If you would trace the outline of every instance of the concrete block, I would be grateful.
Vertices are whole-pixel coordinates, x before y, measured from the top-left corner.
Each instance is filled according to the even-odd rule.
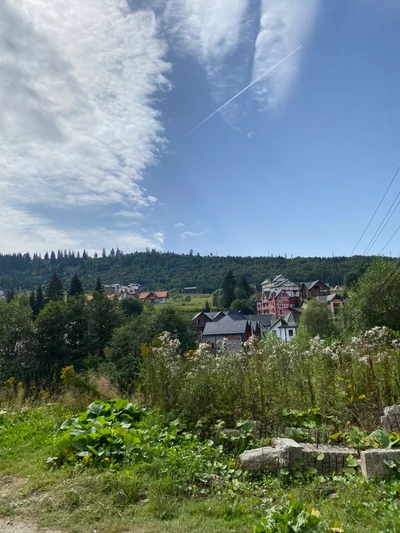
[[[242,467],[247,470],[253,472],[260,471],[277,472],[282,468],[288,468],[289,465],[286,456],[285,450],[279,448],[265,447],[255,449],[247,450],[239,456],[239,461]]]
[[[390,474],[391,470],[384,462],[385,460],[389,460],[393,461],[400,460],[400,450],[380,449],[372,449],[361,452],[361,469],[364,476],[368,478],[385,476]]]

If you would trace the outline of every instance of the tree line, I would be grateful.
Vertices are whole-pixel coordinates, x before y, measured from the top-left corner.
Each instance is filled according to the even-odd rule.
[[[157,335],[167,330],[179,338],[185,351],[195,347],[195,335],[190,321],[168,306],[143,305],[138,299],[127,299],[120,302],[110,299],[104,294],[101,279],[97,280],[95,289],[90,297],[85,296],[79,276],[73,276],[66,292],[61,281],[55,273],[44,287],[40,286],[29,294],[22,294],[0,301],[0,378],[4,383],[9,377],[32,386],[50,388],[58,382],[63,367],[74,366],[77,372],[98,371],[113,378],[122,386],[132,384],[138,371],[143,345],[150,344]]]
[[[196,286],[201,293],[211,293],[221,286],[226,272],[231,270],[239,280],[243,274],[249,283],[258,287],[263,280],[281,274],[296,282],[320,280],[331,285],[352,285],[371,263],[374,258],[362,256],[320,258],[322,257],[266,257],[202,256],[191,252],[187,254],[163,253],[153,250],[124,254],[121,250],[113,250],[92,257],[84,250],[82,254],[69,251],[52,252],[43,256],[36,254],[0,254],[0,287],[6,289],[31,290],[46,282],[52,274],[56,273],[65,287],[75,273],[81,281],[84,290],[92,289],[99,275],[105,283],[141,283],[146,290],[180,290],[188,286]]]

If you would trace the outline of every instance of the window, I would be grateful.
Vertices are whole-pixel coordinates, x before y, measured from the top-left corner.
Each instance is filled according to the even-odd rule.
[[[293,330],[289,330],[288,333],[289,333],[289,337],[292,337],[293,335]]]

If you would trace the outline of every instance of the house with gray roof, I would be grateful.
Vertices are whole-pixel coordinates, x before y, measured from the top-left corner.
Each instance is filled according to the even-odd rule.
[[[336,320],[338,319],[342,308],[346,300],[341,296],[337,294],[330,294],[325,296],[318,296],[317,299],[319,301],[325,303],[330,307],[333,319]]]
[[[217,349],[226,338],[228,344],[228,348],[232,350],[240,351],[242,344],[246,341],[253,335],[261,336],[261,330],[259,324],[249,320],[238,311],[231,310],[222,318],[216,321],[208,322],[205,325],[202,336],[202,341],[210,345],[210,349]]]
[[[312,298],[315,298],[321,296],[325,296],[329,294],[330,290],[329,286],[319,280],[309,282],[305,282],[301,283],[301,293],[303,301],[307,301]]]
[[[283,318],[279,319],[272,324],[270,329],[271,333],[277,336],[282,341],[287,343],[291,342],[296,335],[298,327],[299,319],[299,315],[295,312],[291,311]]]

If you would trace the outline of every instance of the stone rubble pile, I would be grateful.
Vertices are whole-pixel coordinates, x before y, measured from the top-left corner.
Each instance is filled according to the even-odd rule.
[[[318,473],[323,475],[335,472],[339,472],[348,467],[347,459],[350,455],[357,460],[364,476],[368,478],[389,475],[391,470],[385,461],[391,461],[400,465],[400,449],[371,449],[363,451],[359,454],[357,450],[340,446],[309,444],[311,443],[300,443],[288,438],[274,438],[271,446],[245,451],[239,457],[239,461],[243,469],[253,472],[257,471],[278,473],[283,469],[296,469],[303,472],[307,471],[310,467],[316,469]],[[400,434],[400,405],[384,408],[384,414],[381,418],[381,424],[384,430],[389,433],[394,431]]]

